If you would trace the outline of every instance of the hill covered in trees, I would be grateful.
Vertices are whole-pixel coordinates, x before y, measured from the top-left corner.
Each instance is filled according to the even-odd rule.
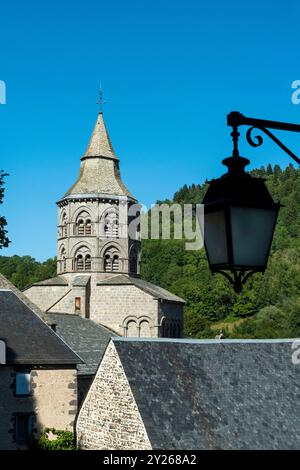
[[[252,175],[266,178],[268,187],[273,197],[284,205],[280,212],[273,243],[268,267],[264,275],[256,274],[249,279],[241,294],[234,293],[227,280],[220,275],[211,276],[204,250],[185,251],[185,240],[142,240],[142,275],[144,279],[155,283],[186,299],[185,318],[185,333],[187,337],[210,338],[222,331],[226,337],[237,338],[265,338],[300,337],[300,171],[291,165],[282,171],[277,165],[273,168],[269,164],[268,167],[251,171]],[[10,257],[0,256],[0,271],[12,281],[17,287],[22,288],[32,283],[55,275],[56,265],[55,259],[50,259],[43,263],[39,263],[29,256],[14,256]],[[175,193],[172,201],[180,204],[191,203],[200,203],[207,188],[207,184],[199,185],[185,186]]]
[[[187,302],[185,312],[185,332],[188,337],[213,337],[222,330],[226,337],[243,338],[261,338],[294,337],[300,335],[300,172],[291,165],[284,170],[277,166],[269,166],[252,171],[251,175],[266,178],[267,185],[275,200],[280,201],[284,206],[280,212],[273,243],[268,267],[264,276],[259,273],[249,278],[241,294],[235,294],[228,282],[223,276],[210,274],[204,249],[197,251],[186,251],[183,240],[143,240],[142,274],[147,280],[157,283],[184,298]],[[185,186],[174,194],[173,201],[181,204],[201,202],[208,184]]]

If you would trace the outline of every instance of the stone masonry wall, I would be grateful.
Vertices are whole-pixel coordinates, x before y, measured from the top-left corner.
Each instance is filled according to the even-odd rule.
[[[148,294],[132,285],[98,286],[92,286],[90,304],[90,319],[109,328],[123,336],[127,336],[126,329],[126,325],[131,321],[136,321],[138,325],[143,319],[148,321],[152,337],[158,337],[158,301]]]
[[[110,342],[90,389],[79,412],[76,426],[77,438],[77,444],[80,449],[86,449],[101,450],[105,449],[114,450],[148,450],[152,448],[137,406],[114,345]]]
[[[58,302],[48,311],[50,312],[55,313],[67,313],[74,314],[76,313],[84,317],[86,316],[86,287],[72,287],[70,291]],[[80,311],[75,312],[75,299],[76,297],[80,298],[81,307]]]
[[[66,286],[35,286],[33,285],[24,292],[25,295],[42,310],[46,311],[49,309],[64,296],[70,291],[70,287]]]
[[[36,434],[40,432],[46,427],[54,427],[58,429],[73,431],[74,420],[77,412],[77,373],[75,368],[60,368],[50,367],[38,368],[28,366],[27,370],[31,370],[31,385],[32,395],[27,397],[21,397],[15,396],[15,375],[16,371],[21,369],[10,366],[1,366],[0,373],[0,450],[5,450],[24,449],[26,446],[15,441],[15,413],[29,413],[33,415],[33,428]]]

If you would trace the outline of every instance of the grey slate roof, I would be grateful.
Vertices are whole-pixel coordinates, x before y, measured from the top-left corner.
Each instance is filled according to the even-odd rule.
[[[61,275],[41,281],[39,281],[33,284],[33,285],[38,286],[68,286],[68,283],[66,279]]]
[[[194,341],[161,339],[157,340],[115,338],[113,341],[121,361],[152,445],[154,449],[300,449],[300,365],[292,365],[292,340],[235,340],[210,340]]]
[[[98,157],[102,157],[111,159],[118,160],[111,143],[105,124],[103,117],[103,113],[101,112],[97,115],[97,120],[93,132],[86,150],[82,158]]]
[[[91,276],[89,275],[80,275],[76,276],[72,283],[73,287],[85,287],[89,283]]]
[[[6,342],[7,350],[7,364],[23,364],[74,365],[80,362],[79,358],[44,322],[28,305],[23,302],[22,295],[20,296],[8,288],[3,287],[4,282],[1,275],[0,302],[0,337]]]
[[[94,375],[105,350],[111,337],[116,335],[106,328],[97,324],[90,320],[83,318],[78,315],[66,314],[54,314],[50,313],[46,315],[56,324],[56,332],[79,356],[84,362],[84,364],[78,364],[78,375]]]
[[[160,287],[142,279],[137,277],[120,274],[121,275],[116,275],[110,278],[103,281],[98,282],[97,285],[133,285],[156,298],[168,301],[179,303],[186,303],[183,299]]]
[[[98,114],[96,124],[86,151],[81,159],[80,172],[76,181],[63,197],[62,200],[80,196],[83,198],[87,196],[92,197],[99,194],[103,194],[107,197],[119,198],[121,196],[125,196],[136,201],[124,184],[120,174],[119,161],[113,149],[104,121],[102,112]]]
[[[47,317],[45,313],[37,307],[34,303],[29,300],[25,294],[24,294],[18,289],[6,278],[0,273],[0,289],[8,289],[10,290],[26,305],[37,315],[41,318],[47,323]]]

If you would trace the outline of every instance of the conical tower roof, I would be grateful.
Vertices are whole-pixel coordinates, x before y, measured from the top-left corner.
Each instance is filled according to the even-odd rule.
[[[86,150],[82,158],[82,159],[92,157],[98,157],[109,158],[113,159],[118,160],[117,156],[116,156],[111,143],[105,124],[103,117],[103,113],[101,111],[98,115],[95,127]]]
[[[123,183],[120,174],[119,165],[119,161],[113,149],[104,121],[102,111],[98,115],[96,123],[86,150],[81,159],[81,163],[79,176],[76,182],[64,196],[63,198],[74,197],[90,197],[94,196],[99,197],[127,196],[135,200]]]

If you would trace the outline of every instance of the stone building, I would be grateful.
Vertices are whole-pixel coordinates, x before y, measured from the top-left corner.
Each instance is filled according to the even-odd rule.
[[[134,450],[138,449],[199,450],[223,449],[246,450],[277,450],[300,449],[300,365],[292,364],[293,340],[202,340],[113,338],[108,345],[93,382],[81,407],[76,422],[78,448],[85,449]]]
[[[0,450],[27,449],[27,440],[31,434],[37,435],[46,427],[72,431],[77,410],[77,371],[76,366],[82,361],[55,333],[45,322],[42,312],[35,306],[30,303],[24,294],[17,290],[10,282],[0,275],[0,336],[6,347],[6,359],[5,364],[0,364]]]
[[[74,314],[90,320],[111,330],[120,336],[181,337],[183,328],[183,300],[171,293],[140,278],[141,248],[138,216],[140,208],[134,196],[127,190],[120,176],[119,160],[114,151],[103,120],[103,115],[100,111],[88,146],[81,160],[79,176],[76,182],[58,202],[57,277],[36,283],[25,290],[26,296],[43,310],[48,313]]]

